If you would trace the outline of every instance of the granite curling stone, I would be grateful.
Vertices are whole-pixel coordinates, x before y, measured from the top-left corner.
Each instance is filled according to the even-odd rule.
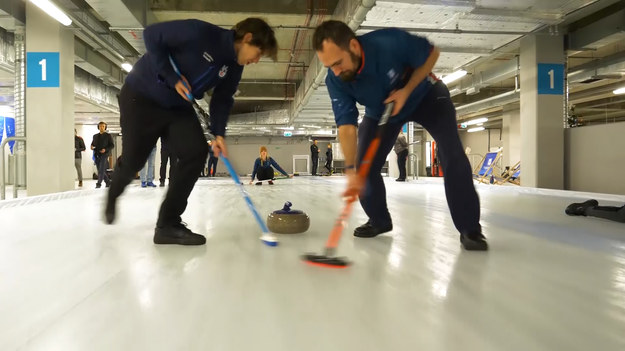
[[[290,207],[292,206],[291,202],[287,201],[282,209],[274,211],[268,216],[267,221],[268,229],[272,232],[280,234],[293,234],[305,232],[310,227],[310,220],[307,214],[300,210],[292,210]]]

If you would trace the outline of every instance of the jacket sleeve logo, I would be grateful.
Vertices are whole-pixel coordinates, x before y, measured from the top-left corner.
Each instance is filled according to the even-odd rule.
[[[224,65],[220,70],[218,74],[219,77],[221,78],[225,77],[225,76],[227,73],[228,66]]]

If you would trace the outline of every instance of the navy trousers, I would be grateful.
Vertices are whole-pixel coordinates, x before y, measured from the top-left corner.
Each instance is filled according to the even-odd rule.
[[[446,198],[455,227],[462,233],[469,233],[482,230],[479,223],[480,213],[479,199],[473,184],[471,167],[460,140],[457,129],[456,113],[447,88],[443,83],[438,82],[427,94],[414,112],[405,122],[412,121],[419,123],[431,134],[436,141],[443,169]],[[385,186],[380,172],[388,154],[393,147],[403,123],[392,123],[392,116],[387,126],[377,153],[372,163],[360,202],[374,227],[383,227],[393,222],[387,206]],[[359,127],[358,134],[358,163],[362,160],[368,146],[375,137],[377,130],[377,121],[365,117]]]

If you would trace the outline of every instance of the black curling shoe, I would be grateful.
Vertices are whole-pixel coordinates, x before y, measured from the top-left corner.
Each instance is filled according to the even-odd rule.
[[[488,251],[488,244],[484,235],[480,232],[473,232],[475,233],[463,234],[461,232],[460,241],[464,249],[468,251]]]
[[[374,227],[368,220],[366,223],[358,227],[354,231],[354,236],[364,238],[371,238],[384,233],[391,231],[393,228],[392,223],[388,225],[381,227]]]
[[[598,206],[598,201],[593,199],[586,201],[582,203],[573,203],[568,206],[565,210],[566,215],[577,216],[586,216],[585,211],[589,208]]]
[[[206,238],[199,234],[193,233],[191,230],[187,228],[183,222],[177,224],[169,225],[162,227],[156,227],[153,240],[155,244],[166,244],[189,245],[204,245],[206,242]]]

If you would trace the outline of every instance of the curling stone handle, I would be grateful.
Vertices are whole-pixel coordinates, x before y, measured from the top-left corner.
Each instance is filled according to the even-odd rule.
[[[290,201],[286,201],[283,208],[283,211],[289,212],[290,210],[290,206],[291,208],[292,204]]]

